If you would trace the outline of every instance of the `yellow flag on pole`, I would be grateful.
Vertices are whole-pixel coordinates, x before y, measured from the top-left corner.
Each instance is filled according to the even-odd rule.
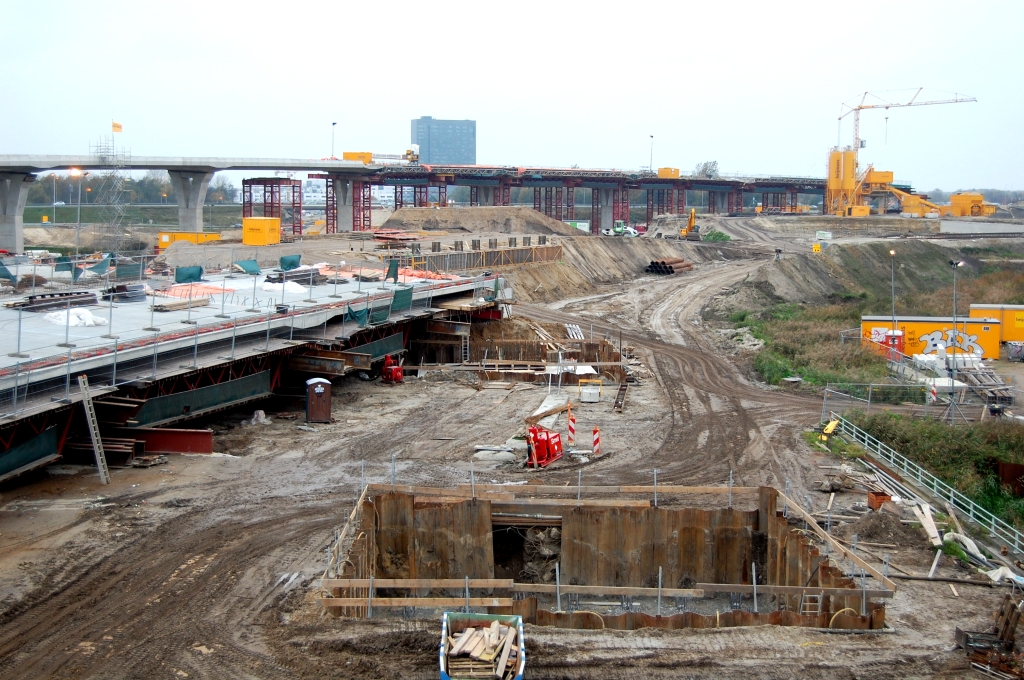
[[[123,126],[121,123],[112,121],[112,132],[117,133],[122,133],[123,131]]]

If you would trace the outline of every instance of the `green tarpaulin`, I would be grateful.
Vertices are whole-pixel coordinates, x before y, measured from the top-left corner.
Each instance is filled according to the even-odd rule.
[[[190,283],[197,283],[202,280],[203,270],[202,266],[196,266],[192,267],[178,267],[175,271],[175,281],[177,284]]]
[[[142,279],[143,264],[131,263],[129,264],[118,264],[114,270],[114,279]]]
[[[346,321],[355,321],[359,327],[364,327],[367,322],[368,313],[366,309],[357,311],[353,310],[351,306],[348,306],[345,318]]]
[[[108,256],[107,258],[105,258],[97,264],[87,268],[88,270],[97,274],[102,275],[106,274],[109,268],[110,268],[111,260]]]
[[[402,288],[395,291],[391,308],[394,311],[399,311],[411,308],[412,304],[413,289],[410,287],[408,288]]]
[[[71,272],[72,274],[73,281],[77,281],[83,271],[72,263],[69,257],[65,256],[61,256],[57,258],[54,270],[56,272]]]
[[[235,266],[242,270],[245,274],[252,275],[259,275],[261,271],[256,260],[242,260],[234,263]]]
[[[389,263],[387,275],[386,274],[385,279],[392,279],[396,283],[398,282],[398,278],[399,260],[391,260]]]
[[[389,319],[390,313],[390,307],[383,307],[371,310],[369,321],[370,324],[379,324],[384,323]]]
[[[297,255],[291,255],[280,257],[280,269],[283,271],[289,271],[298,268],[301,264],[301,254]]]

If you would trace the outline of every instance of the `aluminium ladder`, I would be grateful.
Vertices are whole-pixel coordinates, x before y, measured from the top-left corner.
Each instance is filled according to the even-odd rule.
[[[78,379],[83,399],[83,405],[92,442],[100,479],[102,485],[109,484],[110,480],[109,470],[106,461],[93,402],[90,395],[87,375],[81,374]]]

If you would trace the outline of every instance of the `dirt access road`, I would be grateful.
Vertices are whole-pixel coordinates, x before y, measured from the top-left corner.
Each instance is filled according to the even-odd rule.
[[[544,397],[542,388],[500,395],[441,377],[392,388],[350,380],[335,386],[336,423],[307,432],[280,418],[267,426],[242,426],[240,413],[218,422],[217,448],[235,455],[177,458],[166,468],[115,471],[112,486],[101,489],[93,475],[52,476],[3,490],[0,515],[0,670],[4,678],[436,678],[436,622],[395,619],[356,621],[325,618],[314,600],[325,548],[350,509],[362,481],[386,482],[396,453],[399,482],[445,485],[467,481],[472,444],[505,441]],[[818,400],[764,388],[745,378],[698,323],[700,307],[713,293],[744,278],[764,261],[703,263],[693,274],[641,279],[559,307],[521,306],[522,314],[563,323],[574,321],[636,346],[655,376],[628,398],[626,413],[612,417],[606,407],[581,414],[601,420],[610,455],[583,470],[594,483],[647,482],[654,467],[666,483],[724,483],[733,469],[738,484],[791,482],[805,490],[823,456],[808,449],[797,436],[800,428],[817,420]],[[913,584],[901,590],[888,610],[895,635],[842,637],[783,628],[597,633],[530,629],[531,678],[836,677],[915,678],[962,672],[960,656],[949,652],[953,624],[981,630],[1001,593],[979,588],[954,601],[940,584]],[[477,468],[477,480],[524,481],[523,473]],[[551,471],[551,482],[576,482],[576,470]]]

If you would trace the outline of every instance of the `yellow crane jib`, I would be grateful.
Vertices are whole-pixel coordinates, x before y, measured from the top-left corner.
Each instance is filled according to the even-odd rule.
[[[844,103],[838,118],[840,122],[846,117],[853,113],[853,145],[845,148],[837,146],[830,151],[828,161],[825,201],[828,214],[849,217],[863,217],[870,214],[869,196],[878,196],[888,192],[880,187],[872,189],[873,183],[868,174],[859,171],[858,150],[866,146],[860,135],[860,112],[865,110],[899,108],[916,106],[976,102],[976,98],[956,94],[951,98],[928,100],[917,100],[924,88],[918,88],[907,101],[893,101],[865,91],[856,105]],[[884,184],[891,186],[892,179]],[[977,212],[982,214],[982,209],[978,207]],[[884,212],[884,202],[880,211]]]

